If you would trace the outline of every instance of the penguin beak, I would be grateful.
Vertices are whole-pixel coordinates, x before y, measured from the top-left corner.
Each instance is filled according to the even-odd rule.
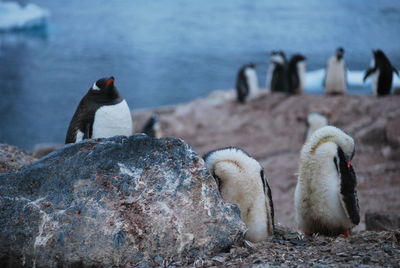
[[[115,79],[112,75],[105,83],[106,86],[112,85],[114,82]]]
[[[350,168],[351,167],[351,163],[349,159],[347,162],[347,167]]]

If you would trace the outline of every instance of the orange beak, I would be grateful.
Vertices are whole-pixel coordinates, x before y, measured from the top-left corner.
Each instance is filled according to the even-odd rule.
[[[109,85],[114,83],[115,78],[113,76],[111,77],[106,81],[105,85],[108,86],[109,86]]]

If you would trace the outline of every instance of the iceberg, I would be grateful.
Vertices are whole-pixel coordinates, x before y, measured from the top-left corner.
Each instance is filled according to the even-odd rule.
[[[45,27],[47,24],[48,18],[50,14],[48,10],[41,8],[34,4],[30,3],[24,6],[20,6],[18,3],[12,2],[0,2],[0,32],[16,31],[21,30],[36,28]]]

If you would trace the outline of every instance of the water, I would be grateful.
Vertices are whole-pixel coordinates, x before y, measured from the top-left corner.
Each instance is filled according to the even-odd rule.
[[[184,0],[137,1],[119,0],[38,0],[33,2],[50,10],[52,14],[49,27],[44,31],[39,29],[28,33],[0,34],[0,142],[13,144],[29,150],[37,143],[50,142],[63,142],[69,122],[79,101],[94,81],[101,77],[115,75],[117,87],[133,109],[161,106],[185,102],[207,94],[213,90],[233,88],[237,69],[244,63],[251,61],[259,63],[258,74],[261,87],[265,87],[265,77],[268,59],[267,52],[273,49],[284,49],[288,54],[299,52],[308,56],[307,70],[317,70],[324,67],[327,59],[339,45],[345,47],[347,64],[350,70],[363,70],[369,66],[372,48],[382,48],[394,63],[400,69],[400,1],[351,0],[332,1],[309,0],[305,1],[221,0],[188,1]],[[371,89],[361,86],[350,88],[354,92],[368,93]]]

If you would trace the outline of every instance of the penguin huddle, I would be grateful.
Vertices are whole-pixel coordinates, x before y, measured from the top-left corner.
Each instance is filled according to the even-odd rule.
[[[286,54],[282,51],[271,51],[271,60],[268,68],[267,79],[267,90],[271,92],[283,92],[289,94],[301,94],[304,92],[305,84],[306,64],[305,66],[306,57],[300,54],[296,54],[292,55],[289,61],[286,60]]]

